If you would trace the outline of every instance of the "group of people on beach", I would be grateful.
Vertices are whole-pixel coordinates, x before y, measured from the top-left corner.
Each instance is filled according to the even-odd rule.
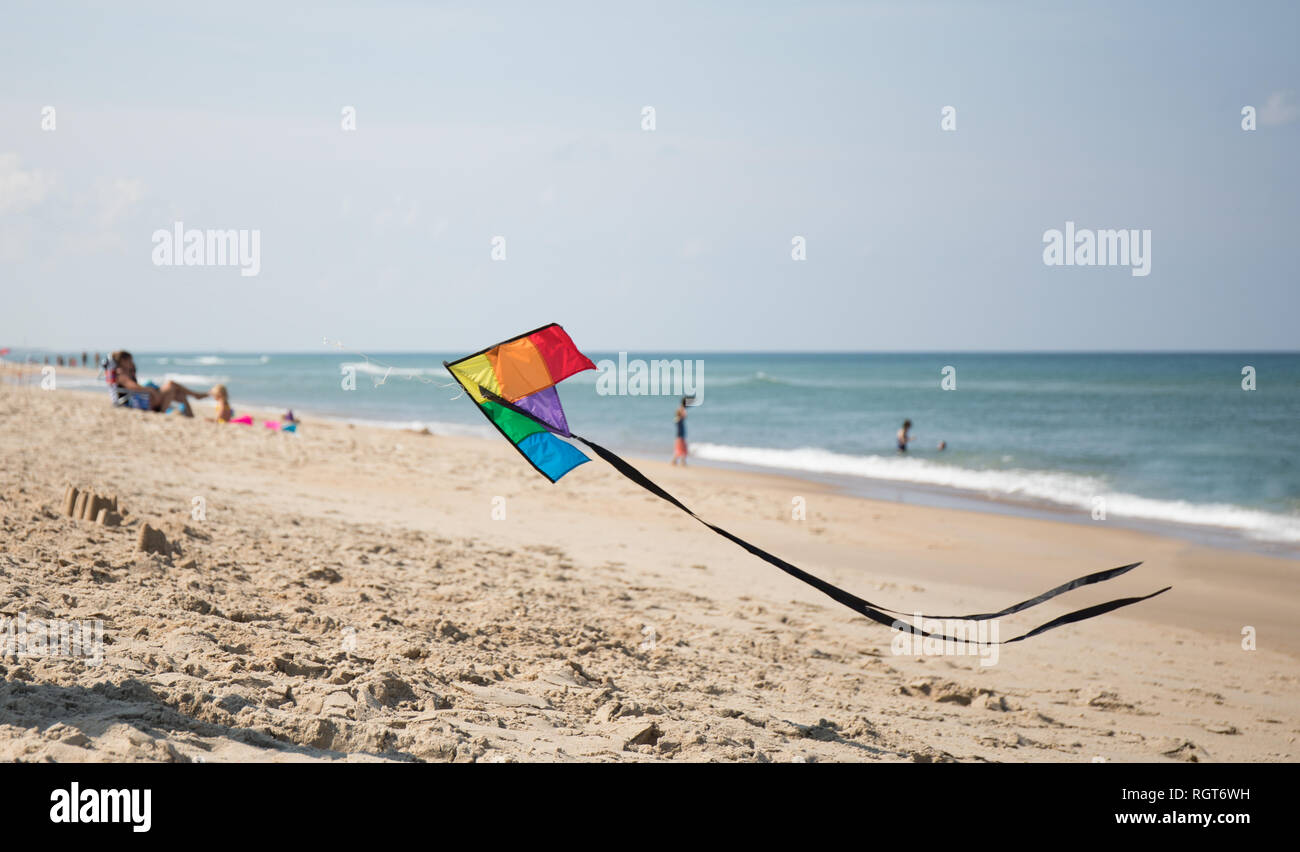
[[[233,416],[226,387],[222,384],[215,385],[207,392],[193,390],[173,380],[168,380],[161,386],[152,382],[140,383],[137,378],[135,363],[131,353],[123,349],[111,354],[109,361],[105,362],[109,382],[129,398],[125,404],[135,407],[144,407],[143,402],[137,405],[130,402],[142,394],[146,396],[148,411],[163,412],[176,404],[183,416],[194,416],[188,400],[212,397],[217,402],[217,422],[230,422]],[[672,464],[685,466],[688,454],[686,439],[686,420],[690,397],[683,397],[674,415],[676,433]],[[906,419],[896,434],[897,448],[900,453],[906,453],[911,440],[912,420]],[[946,441],[940,440],[937,446],[938,451],[946,450]],[[285,419],[293,420],[291,411]]]
[[[168,412],[174,405],[182,416],[193,417],[190,399],[213,398],[217,407],[215,421],[222,423],[253,423],[250,415],[235,419],[226,386],[220,382],[205,392],[192,389],[174,380],[166,380],[161,386],[153,382],[141,383],[138,379],[134,359],[129,351],[119,350],[112,353],[102,364],[108,383],[113,387],[118,403],[129,407],[156,412]],[[275,425],[286,431],[292,431],[297,422],[291,409]]]
[[[78,357],[74,354],[66,357],[59,355],[56,356],[56,362],[55,366],[64,366],[73,367],[78,366]],[[80,367],[89,367],[90,361],[88,352],[83,351],[80,355]],[[94,355],[94,363],[100,363],[100,355],[97,351]],[[50,365],[50,358],[47,354],[44,358],[44,365]]]

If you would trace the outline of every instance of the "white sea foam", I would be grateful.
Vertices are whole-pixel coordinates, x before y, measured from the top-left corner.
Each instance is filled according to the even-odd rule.
[[[188,386],[193,390],[205,390],[213,385],[230,381],[229,377],[217,375],[180,373],[168,372],[159,377],[157,374],[140,376],[140,381],[153,381],[159,384],[169,380]]]
[[[265,355],[253,357],[245,356],[227,356],[205,355],[192,357],[174,357],[166,356],[157,358],[156,362],[160,365],[193,366],[216,366],[220,365],[243,366],[250,366],[268,363],[272,359]]]
[[[443,367],[407,368],[389,367],[370,362],[362,361],[360,362],[344,362],[340,364],[340,368],[351,368],[359,373],[379,376],[402,377],[445,376],[451,382],[451,378]]]
[[[1103,497],[1108,516],[1233,529],[1260,540],[1300,542],[1300,518],[1223,503],[1198,503],[1182,500],[1162,500],[1114,491],[1098,478],[1060,472],[1023,470],[974,470],[917,458],[869,455],[865,456],[843,454],[817,448],[784,450],[699,443],[691,451],[702,459],[754,466],[826,474],[834,474],[959,489],[981,493],[987,496],[1043,501],[1091,512],[1095,498]]]

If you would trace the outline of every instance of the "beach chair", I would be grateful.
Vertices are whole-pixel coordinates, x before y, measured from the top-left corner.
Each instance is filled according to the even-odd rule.
[[[148,411],[150,410],[150,400],[148,392],[134,391],[116,385],[117,364],[112,358],[104,358],[100,365],[109,388],[113,406]]]

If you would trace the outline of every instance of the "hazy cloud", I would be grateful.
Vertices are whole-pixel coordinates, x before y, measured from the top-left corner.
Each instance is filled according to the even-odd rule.
[[[14,153],[0,153],[0,214],[21,213],[42,203],[48,196],[55,183],[53,176],[39,170],[26,170],[21,167],[19,156]]]
[[[126,178],[99,178],[80,191],[74,190],[68,181],[54,172],[24,168],[17,153],[0,154],[0,214],[11,217],[4,230],[10,234],[21,233],[27,235],[19,240],[6,240],[2,255],[11,262],[29,253],[35,239],[43,251],[58,249],[83,253],[122,247],[124,243],[119,226],[144,195],[145,189],[142,181]],[[42,208],[39,220],[34,218],[37,208]]]
[[[1260,126],[1279,126],[1287,124],[1295,120],[1300,114],[1300,108],[1293,100],[1289,92],[1278,91],[1271,94],[1259,111],[1258,115]]]

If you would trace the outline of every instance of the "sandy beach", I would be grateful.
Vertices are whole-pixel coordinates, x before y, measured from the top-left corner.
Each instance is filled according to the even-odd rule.
[[[210,422],[206,402],[193,420],[109,408],[105,395],[0,384],[0,617],[103,621],[104,660],[6,654],[0,661],[0,759],[30,761],[1099,761],[1295,761],[1300,710],[1300,569],[1296,561],[1202,546],[1131,530],[869,501],[791,478],[643,461],[643,469],[703,516],[864,597],[901,609],[968,612],[1003,606],[1075,576],[1141,559],[1146,564],[1123,578],[1058,599],[1002,623],[1004,638],[1087,603],[1175,587],[1155,600],[1001,649],[995,666],[970,656],[897,656],[892,635],[752,557],[593,460],[551,486],[504,442],[319,422],[307,415],[297,436]],[[124,520],[114,528],[63,515],[67,486],[116,497]],[[167,535],[167,553],[138,550],[139,528],[147,523]],[[1245,626],[1254,627],[1257,649],[1242,649]],[[806,520],[791,518],[794,498],[804,498]]]

